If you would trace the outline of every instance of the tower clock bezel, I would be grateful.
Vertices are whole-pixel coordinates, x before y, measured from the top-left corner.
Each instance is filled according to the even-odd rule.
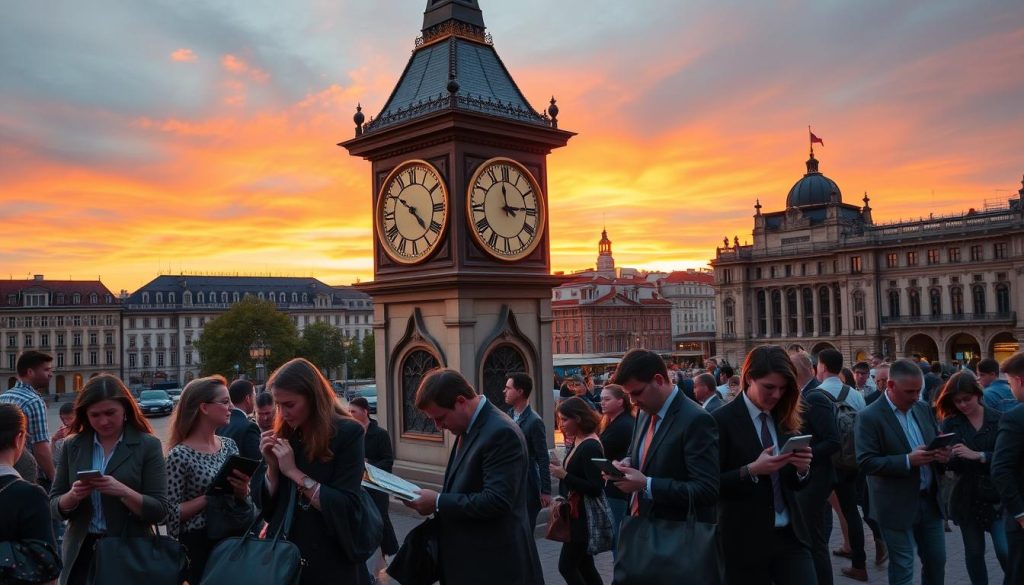
[[[394,262],[402,265],[409,266],[420,264],[426,261],[434,255],[444,242],[449,228],[451,211],[450,206],[451,200],[444,176],[436,166],[422,159],[411,159],[402,162],[390,171],[382,183],[378,194],[374,212],[374,222],[377,239],[384,253]],[[386,234],[385,217],[385,205],[390,188],[400,174],[411,168],[419,168],[437,177],[439,188],[444,205],[444,210],[440,213],[441,227],[434,241],[421,251],[417,252],[415,256],[403,256],[398,250],[394,249]],[[429,218],[432,222],[437,213],[432,208]]]
[[[473,173],[467,185],[466,202],[466,214],[468,230],[477,246],[491,257],[501,261],[511,263],[525,259],[532,255],[544,238],[547,225],[546,208],[546,197],[540,186],[539,182],[526,166],[516,160],[506,157],[493,157],[482,162]],[[500,251],[485,241],[478,228],[477,224],[480,212],[473,209],[473,197],[479,180],[489,169],[499,165],[507,165],[515,168],[528,182],[535,196],[537,204],[537,219],[534,236],[528,245],[514,254],[507,254]],[[488,216],[485,209],[483,217]]]

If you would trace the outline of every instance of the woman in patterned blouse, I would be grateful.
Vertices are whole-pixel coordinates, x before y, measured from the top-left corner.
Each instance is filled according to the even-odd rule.
[[[199,583],[209,555],[217,542],[207,538],[205,509],[207,504],[206,491],[227,458],[238,453],[237,445],[232,439],[215,435],[217,429],[228,424],[232,407],[225,379],[219,375],[194,380],[184,387],[180,401],[172,416],[167,463],[168,495],[171,506],[167,519],[168,533],[179,540],[188,549],[190,560],[189,583]],[[228,478],[237,499],[244,502],[249,499],[249,477],[235,469],[234,476]]]

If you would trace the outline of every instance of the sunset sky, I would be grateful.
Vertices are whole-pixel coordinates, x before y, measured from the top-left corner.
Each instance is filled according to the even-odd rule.
[[[749,241],[755,198],[769,211],[782,209],[788,189],[805,171],[808,123],[826,144],[816,149],[822,171],[840,185],[846,202],[857,203],[869,191],[876,221],[958,212],[1015,194],[1024,171],[1024,3],[999,1],[877,1],[479,0],[497,51],[533,106],[541,110],[553,94],[558,99],[560,127],[580,134],[548,159],[553,269],[570,271],[594,265],[602,225],[606,223],[618,265],[663,270],[705,266],[724,235]],[[312,275],[334,285],[372,279],[370,165],[335,145],[352,137],[355,103],[376,116],[405,66],[421,26],[425,0],[50,1],[9,3],[0,22],[0,277],[97,278],[113,290],[134,289],[162,272]]]

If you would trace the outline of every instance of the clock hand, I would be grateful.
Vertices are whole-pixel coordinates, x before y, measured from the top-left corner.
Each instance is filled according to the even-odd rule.
[[[504,205],[502,209],[505,211],[506,215],[510,215],[508,202],[506,188],[504,184],[502,184],[501,189],[504,201]]]

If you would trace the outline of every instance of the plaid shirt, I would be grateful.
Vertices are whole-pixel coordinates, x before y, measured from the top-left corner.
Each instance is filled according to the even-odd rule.
[[[49,442],[49,435],[47,427],[46,410],[45,403],[35,389],[19,380],[12,388],[0,395],[0,403],[12,404],[19,407],[27,417],[28,443],[33,444],[41,442]]]

